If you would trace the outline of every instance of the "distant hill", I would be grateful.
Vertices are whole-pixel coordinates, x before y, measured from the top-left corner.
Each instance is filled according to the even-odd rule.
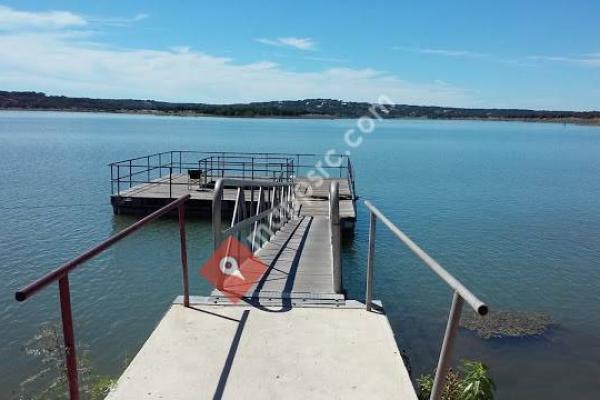
[[[258,102],[222,105],[197,103],[174,103],[149,100],[76,98],[61,96],[51,96],[38,92],[16,92],[0,91],[0,109],[17,110],[45,110],[164,114],[169,115],[195,115],[233,117],[283,117],[306,118],[356,118],[369,114],[370,102],[350,102],[327,99],[316,99]],[[562,121],[567,122],[600,123],[600,111],[583,112],[563,111],[548,111],[516,109],[476,109],[428,106],[402,105],[388,106],[389,113],[378,113],[385,118],[461,119],[522,120]]]

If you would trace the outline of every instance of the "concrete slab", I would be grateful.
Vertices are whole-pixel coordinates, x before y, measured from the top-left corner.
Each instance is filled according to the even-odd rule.
[[[195,306],[188,308],[174,304],[119,380],[116,387],[108,396],[108,400],[150,399],[195,400],[208,398],[225,399],[255,398],[262,399],[416,399],[415,393],[399,352],[386,316],[360,309],[292,308],[280,313],[278,309],[260,309],[248,307],[214,306]]]

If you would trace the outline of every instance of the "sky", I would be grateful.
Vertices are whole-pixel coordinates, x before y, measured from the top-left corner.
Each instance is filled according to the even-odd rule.
[[[568,110],[600,110],[600,1],[595,0],[411,1],[348,0],[330,1],[176,1],[0,1],[0,90],[33,90],[55,95],[110,98],[131,98],[189,102],[222,103],[319,98],[374,102],[383,95],[399,104]]]

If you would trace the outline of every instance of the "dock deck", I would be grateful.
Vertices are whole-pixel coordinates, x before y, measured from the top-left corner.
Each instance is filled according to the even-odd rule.
[[[262,309],[244,306],[209,306],[192,304],[190,309],[174,303],[119,380],[114,390],[108,395],[107,400],[145,399],[150,400],[249,399],[417,399],[387,319],[383,314],[365,311],[364,307],[343,309],[295,307],[283,312],[276,308]]]

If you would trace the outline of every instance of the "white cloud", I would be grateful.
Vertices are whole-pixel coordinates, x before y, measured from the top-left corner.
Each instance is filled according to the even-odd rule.
[[[15,9],[0,5],[0,31],[4,31],[28,29],[56,29],[72,27],[81,27],[87,25],[86,19],[79,15],[66,11],[31,12],[14,10]]]
[[[118,27],[126,27],[130,26],[135,23],[146,19],[149,17],[148,14],[143,13],[139,13],[132,17],[111,17],[95,19],[90,19],[90,22],[96,22],[103,25]]]
[[[222,103],[311,98],[332,98],[360,101],[376,101],[382,94],[399,103],[432,104],[463,106],[473,103],[470,92],[443,82],[414,83],[405,81],[394,74],[374,69],[328,68],[305,72],[293,71],[269,60],[260,60],[241,64],[232,59],[207,54],[185,46],[179,46],[164,50],[118,48],[93,40],[95,33],[89,30],[86,20],[67,12],[21,13],[4,7],[1,11],[5,22],[8,14],[13,26],[21,29],[0,30],[0,90],[34,90],[63,95],[114,98],[147,98],[171,101]],[[277,40],[282,45],[305,49],[314,48],[315,44],[311,39],[283,38]],[[27,24],[22,17],[19,24],[14,16],[27,15]],[[137,21],[146,17],[141,15],[132,18]],[[45,26],[46,30],[40,31],[39,26]]]
[[[589,53],[579,56],[572,57],[570,56],[530,56],[529,59],[534,61],[549,62],[558,62],[563,63],[574,64],[582,66],[595,68],[600,67],[600,53]]]
[[[69,34],[19,33],[0,35],[0,52],[5,56],[0,59],[0,87],[6,90],[40,90],[48,93],[81,96],[119,98],[151,98],[165,100],[222,103],[311,98],[335,98],[360,101],[374,101],[383,94],[400,103],[437,104],[458,106],[470,104],[471,100],[468,92],[443,82],[421,83],[406,82],[392,74],[371,69],[332,68],[311,72],[290,71],[268,60],[238,65],[232,59],[213,56],[184,47],[169,50],[119,49],[103,46],[97,43],[83,42]]]
[[[423,54],[434,55],[453,57],[477,57],[484,56],[484,54],[467,50],[445,49],[423,48],[418,48],[401,46],[397,46],[393,49],[407,51]]]
[[[309,38],[283,37],[282,38],[270,39],[260,38],[255,40],[261,43],[273,46],[282,47],[288,47],[295,48],[301,50],[315,50],[317,43],[313,40]]]

